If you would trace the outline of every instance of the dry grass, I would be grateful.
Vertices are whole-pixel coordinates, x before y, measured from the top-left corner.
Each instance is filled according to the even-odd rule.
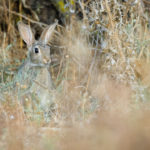
[[[150,82],[149,59],[150,35],[149,12],[144,8],[143,1],[131,1],[123,2],[115,0],[108,1],[95,0],[89,1],[85,4],[80,2],[79,5],[83,14],[83,20],[79,21],[76,17],[72,16],[70,23],[64,27],[57,27],[58,33],[52,45],[54,52],[52,50],[53,61],[50,69],[54,82],[56,85],[54,110],[51,111],[51,115],[50,122],[46,122],[44,116],[39,112],[33,112],[27,115],[19,101],[15,102],[7,95],[6,101],[0,102],[0,149],[12,149],[16,150],[25,149],[62,149],[66,150],[75,149],[93,149],[91,150],[104,149],[116,150],[123,149],[129,150],[137,149],[150,149],[149,141],[150,139],[149,129],[150,121],[149,123],[150,106],[149,102],[150,94],[149,88]],[[0,85],[7,84],[14,79],[12,74],[21,63],[26,56],[26,47],[20,38],[16,26],[16,22],[20,19],[9,12],[0,10],[0,17],[2,24],[0,28]],[[4,6],[12,10],[16,7],[14,2],[1,0],[0,6]],[[20,3],[18,14],[22,11]]]

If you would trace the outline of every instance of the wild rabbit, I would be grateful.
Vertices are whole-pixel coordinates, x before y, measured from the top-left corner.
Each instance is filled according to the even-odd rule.
[[[11,88],[5,87],[5,93],[7,93],[8,89],[11,89],[12,93],[11,95],[13,99],[17,99],[19,100],[24,104],[22,105],[26,105],[28,103],[25,101],[29,101],[33,104],[33,103],[39,105],[37,106],[43,109],[48,109],[51,104],[53,100],[52,92],[53,88],[51,77],[48,68],[50,64],[51,60],[50,55],[50,47],[48,43],[52,35],[57,24],[57,22],[45,28],[41,35],[39,40],[37,41],[36,41],[29,25],[27,25],[21,22],[18,22],[18,28],[21,36],[24,41],[27,45],[28,50],[28,54],[26,59],[24,62],[19,68],[18,72],[14,78],[13,83],[12,85],[11,83]],[[4,99],[1,95],[0,99]],[[29,107],[33,107],[33,105],[32,106]],[[17,98],[16,97],[17,94]]]
[[[25,95],[31,94],[29,95],[34,99],[39,99],[39,104],[43,107],[50,104],[52,100],[52,96],[51,91],[53,88],[53,86],[50,73],[48,69],[49,66],[51,61],[50,54],[50,46],[47,45],[52,35],[57,24],[57,22],[45,28],[41,35],[39,40],[37,41],[36,41],[29,25],[25,25],[24,23],[20,22],[18,24],[18,28],[21,36],[24,41],[27,45],[28,49],[28,54],[27,58],[24,63],[20,66],[17,76],[16,75],[17,79],[16,80],[18,84],[17,87],[18,94]]]

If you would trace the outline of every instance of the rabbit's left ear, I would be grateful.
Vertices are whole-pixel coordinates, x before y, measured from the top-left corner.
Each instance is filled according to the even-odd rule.
[[[47,44],[52,36],[52,35],[57,24],[57,22],[55,23],[51,25],[50,25],[44,29],[41,35],[40,40],[43,44]]]

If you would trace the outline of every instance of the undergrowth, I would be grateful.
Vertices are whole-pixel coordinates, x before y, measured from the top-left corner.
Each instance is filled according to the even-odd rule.
[[[150,77],[149,65],[150,45],[150,29],[149,10],[146,9],[150,1],[138,0],[134,1],[108,0],[102,0],[82,1],[78,0],[73,4],[78,6],[83,15],[82,21],[76,15],[76,10],[72,11],[69,17],[69,23],[64,26],[61,25],[57,26],[56,33],[52,41],[50,41],[52,62],[50,68],[52,78],[56,87],[53,94],[55,98],[54,105],[50,111],[50,119],[45,119],[43,114],[39,111],[35,110],[31,113],[26,113],[19,101],[12,101],[12,98],[6,90],[5,100],[0,102],[0,145],[1,149],[69,149],[133,149],[150,149],[149,140],[149,117]],[[5,15],[6,31],[0,26],[0,88],[12,82],[17,69],[25,59],[27,54],[27,50],[26,46],[20,38],[14,19],[14,15],[10,11],[6,11],[1,9],[0,19],[3,20]],[[13,9],[13,2],[9,1],[9,3],[2,1],[0,5]],[[23,21],[28,22],[32,27],[34,23],[20,17]],[[18,95],[13,95],[14,98]]]

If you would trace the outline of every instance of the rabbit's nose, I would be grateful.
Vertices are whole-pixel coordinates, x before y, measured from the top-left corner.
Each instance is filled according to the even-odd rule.
[[[44,64],[47,64],[51,62],[51,59],[45,58],[43,60]]]

